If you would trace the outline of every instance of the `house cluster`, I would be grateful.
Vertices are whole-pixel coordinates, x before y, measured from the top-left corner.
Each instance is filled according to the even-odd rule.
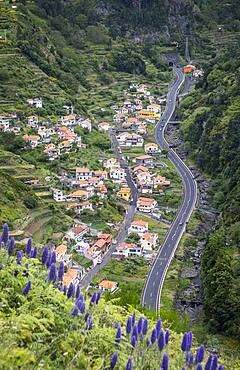
[[[136,220],[132,222],[127,234],[137,234],[139,237],[139,241],[134,243],[132,242],[124,242],[120,243],[116,246],[116,250],[113,255],[115,259],[122,259],[130,257],[137,257],[142,256],[147,259],[151,258],[153,251],[156,247],[158,238],[157,234],[148,231],[148,222],[141,220]]]
[[[204,73],[205,72],[201,69],[197,69],[197,67],[191,64],[186,65],[183,69],[183,71],[186,75],[191,76],[195,78],[198,78],[203,77]]]
[[[90,200],[94,195],[98,195],[101,199],[106,197],[108,191],[104,183],[108,179],[108,175],[107,171],[98,170],[94,171],[86,167],[76,167],[75,172],[75,177],[71,179],[68,184],[74,191],[66,194],[61,189],[57,188],[51,188],[53,199],[57,202],[69,202],[68,208],[74,210],[77,214],[81,213],[85,209],[93,210],[93,206]]]

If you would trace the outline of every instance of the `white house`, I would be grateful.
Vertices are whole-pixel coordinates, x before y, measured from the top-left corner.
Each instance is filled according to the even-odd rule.
[[[108,159],[104,159],[103,162],[103,166],[106,168],[110,169],[115,168],[119,168],[120,166],[120,165],[116,158],[110,158]]]
[[[121,147],[142,147],[144,142],[143,138],[139,135],[134,133],[132,134],[131,134],[127,132],[122,132],[117,138],[118,142]]]
[[[140,212],[147,213],[151,213],[157,205],[157,201],[153,199],[149,198],[140,197],[137,202],[137,208]]]
[[[154,233],[147,232],[142,235],[141,236],[140,242],[143,250],[143,253],[151,253],[154,248],[156,247],[157,243],[158,235]]]
[[[148,222],[142,221],[144,220],[137,220],[132,222],[130,228],[128,230],[128,234],[135,233],[139,234],[140,235],[148,231]]]
[[[55,188],[52,189],[53,199],[57,202],[62,202],[66,200],[66,198],[62,191],[62,190]]]
[[[75,287],[79,284],[80,281],[83,277],[85,273],[85,268],[82,266],[79,265],[75,268],[71,268],[67,270],[63,277],[63,284],[67,286],[68,287],[72,282]]]
[[[90,133],[92,130],[92,123],[90,119],[88,117],[87,119],[79,120],[78,122],[79,126],[80,126],[85,129],[87,129]]]
[[[30,116],[28,116],[27,119],[28,125],[32,127],[33,128],[37,127],[38,126],[38,122],[39,122],[38,116],[34,115]]]
[[[155,154],[159,152],[159,149],[157,144],[155,143],[148,143],[144,145],[144,149],[147,154]]]
[[[87,180],[92,177],[92,171],[85,167],[77,167],[76,170],[76,181],[82,181]]]
[[[7,132],[5,131],[9,131],[9,120],[8,118],[4,116],[0,116],[0,131]]]
[[[75,114],[71,114],[63,116],[61,118],[61,124],[64,126],[72,126],[76,125],[77,117],[77,115]]]
[[[102,122],[98,124],[98,130],[100,131],[107,132],[110,128],[111,127],[109,123],[110,122]]]
[[[23,139],[27,142],[29,143],[32,148],[36,148],[39,144],[40,136],[36,135],[31,135],[25,134],[24,136],[23,134]]]
[[[111,292],[111,293],[115,291],[117,288],[117,282],[113,281],[104,280],[102,281],[98,284],[99,290],[101,290],[103,292]]]
[[[147,106],[147,111],[156,113],[160,113],[161,111],[161,106],[158,104],[151,104]]]
[[[118,123],[124,122],[126,115],[126,114],[119,113],[117,115],[116,113],[113,117],[113,121],[115,122]]]
[[[119,243],[116,247],[116,249],[115,256],[121,258],[121,256],[126,257],[124,258],[131,257],[142,256],[142,247],[137,245],[133,243],[129,243],[123,242],[124,243]]]
[[[32,106],[36,108],[42,108],[43,104],[42,102],[42,98],[31,98],[27,100],[27,103]]]
[[[73,239],[77,242],[79,242],[85,234],[89,232],[89,227],[87,225],[79,223],[70,230],[67,235],[72,239]]]
[[[126,174],[124,169],[122,168],[112,168],[109,173],[109,175],[110,179],[114,180],[121,181],[125,180]]]
[[[76,204],[74,208],[75,208],[78,213],[80,213],[84,210],[86,209],[91,210],[93,210],[93,207],[91,202],[87,201],[82,201],[84,202],[80,202]]]

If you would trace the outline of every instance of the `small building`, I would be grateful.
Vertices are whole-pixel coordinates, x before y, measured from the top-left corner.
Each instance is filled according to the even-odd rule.
[[[80,224],[75,225],[68,233],[67,235],[68,235],[70,239],[74,239],[77,243],[78,242],[82,239],[83,235],[89,232],[89,227],[87,225],[79,223]]]
[[[87,180],[92,177],[92,171],[85,167],[77,167],[76,170],[76,181],[82,181]]]
[[[126,176],[125,170],[122,168],[112,168],[109,173],[109,175],[110,179],[119,181],[120,182],[124,181]]]
[[[118,286],[117,282],[113,281],[104,280],[102,281],[98,284],[99,290],[101,290],[103,292],[112,292],[110,293],[114,292],[117,288],[117,284]]]
[[[153,178],[153,187],[156,188],[159,186],[170,186],[171,184],[172,183],[168,180],[166,180],[166,177],[162,176],[155,176],[157,177]]]
[[[52,189],[53,199],[57,202],[62,202],[66,200],[66,198],[62,191],[62,190],[55,188]]]
[[[93,206],[91,202],[87,201],[82,201],[84,202],[81,202],[74,204],[74,208],[76,211],[76,212],[80,213],[85,210],[89,210],[93,211]]]
[[[66,200],[70,202],[75,202],[88,199],[89,195],[88,191],[82,190],[78,190],[66,196]]]
[[[31,99],[27,99],[27,103],[32,106],[36,108],[42,108],[43,105],[42,98],[29,98]]]
[[[147,213],[151,213],[157,205],[157,201],[153,199],[149,198],[140,197],[137,202],[137,208],[140,212]]]
[[[147,110],[150,112],[157,113],[157,114],[161,112],[161,106],[158,104],[151,104],[147,106]]]
[[[129,201],[131,194],[131,189],[128,187],[123,187],[117,192],[117,196],[121,198],[126,201]]]
[[[132,257],[141,256],[142,254],[142,247],[133,243],[129,243],[123,242],[121,243],[119,243],[116,247],[116,252],[115,254],[117,258],[118,258],[122,256],[125,258]]]
[[[78,121],[78,125],[87,130],[90,132],[92,131],[92,123],[90,119],[88,118],[86,119],[80,120]]]
[[[111,127],[109,122],[102,122],[98,124],[98,130],[100,131],[107,132]]]
[[[148,165],[152,165],[154,161],[154,158],[151,156],[147,154],[146,155],[142,155],[135,158],[137,164]]]
[[[23,139],[28,143],[30,144],[31,148],[36,148],[39,144],[40,136],[36,135],[31,135],[25,134],[24,136],[23,134]]]
[[[63,116],[61,118],[61,124],[64,126],[72,126],[76,125],[77,121],[77,115],[75,114],[71,114]]]
[[[115,168],[119,168],[120,166],[120,165],[116,158],[110,158],[108,159],[104,159],[103,162],[103,166],[106,168],[110,169]]]
[[[39,120],[37,115],[32,115],[27,117],[27,121],[28,125],[32,128],[36,128],[38,126]]]
[[[64,260],[64,256],[66,255],[67,251],[67,245],[63,244],[59,245],[58,248],[57,246],[55,250],[57,261],[60,262]]]
[[[148,231],[148,222],[141,220],[137,220],[132,222],[130,227],[128,231],[128,234],[134,233],[138,233],[136,234],[140,235]]]
[[[143,253],[151,253],[154,248],[156,247],[157,243],[158,235],[154,233],[146,232],[141,237],[140,241],[143,251]]]
[[[142,147],[144,142],[143,138],[139,135],[134,133],[132,134],[131,134],[127,132],[122,132],[117,138],[118,142],[121,147]]]
[[[103,180],[107,180],[108,179],[108,175],[107,171],[97,170],[95,171],[94,172],[94,176],[98,178]]]
[[[157,144],[155,143],[148,143],[144,145],[144,149],[147,154],[154,154],[158,153],[159,149]]]
[[[76,287],[79,283],[80,281],[83,277],[85,273],[85,271],[84,267],[79,265],[78,268],[72,268],[68,269],[68,271],[64,274],[63,279],[63,284],[67,286],[68,287],[71,283]]]
[[[4,132],[9,131],[9,129],[10,125],[9,120],[8,118],[4,116],[0,116],[0,123],[1,131]]]

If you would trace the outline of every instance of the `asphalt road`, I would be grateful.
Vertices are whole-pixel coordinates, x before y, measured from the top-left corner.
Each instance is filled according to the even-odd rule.
[[[164,131],[174,112],[178,93],[181,86],[184,83],[185,77],[181,69],[174,66],[173,71],[176,76],[176,79],[170,87],[167,96],[167,100],[166,109],[156,127],[155,132],[155,138],[161,149],[165,149],[168,150],[168,157],[175,167],[177,171],[182,178],[184,186],[184,191],[182,204],[173,223],[172,224],[164,241],[156,257],[146,280],[142,296],[142,304],[144,307],[148,307],[158,313],[160,309],[160,301],[163,284],[168,268],[176,250],[180,240],[185,230],[186,225],[195,206],[197,195],[197,185],[190,170],[188,168],[180,158],[169,146],[164,137]]]
[[[131,190],[132,196],[131,202],[128,206],[125,217],[118,234],[116,238],[116,243],[111,245],[108,251],[103,258],[101,263],[92,268],[84,277],[81,281],[80,284],[82,288],[86,289],[89,285],[96,274],[108,264],[112,257],[112,255],[116,248],[116,244],[120,243],[124,241],[128,233],[128,229],[130,225],[133,220],[136,210],[136,206],[138,197],[137,189],[132,179],[127,163],[124,158],[120,152],[117,140],[116,141],[115,131],[111,129],[110,135],[112,146],[114,153],[122,168],[125,168],[126,176],[127,183]]]

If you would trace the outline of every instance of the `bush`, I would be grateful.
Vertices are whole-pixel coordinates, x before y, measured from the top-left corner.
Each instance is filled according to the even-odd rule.
[[[38,203],[36,198],[35,197],[30,195],[30,196],[25,197],[24,200],[24,204],[28,209],[32,209],[37,207]]]

